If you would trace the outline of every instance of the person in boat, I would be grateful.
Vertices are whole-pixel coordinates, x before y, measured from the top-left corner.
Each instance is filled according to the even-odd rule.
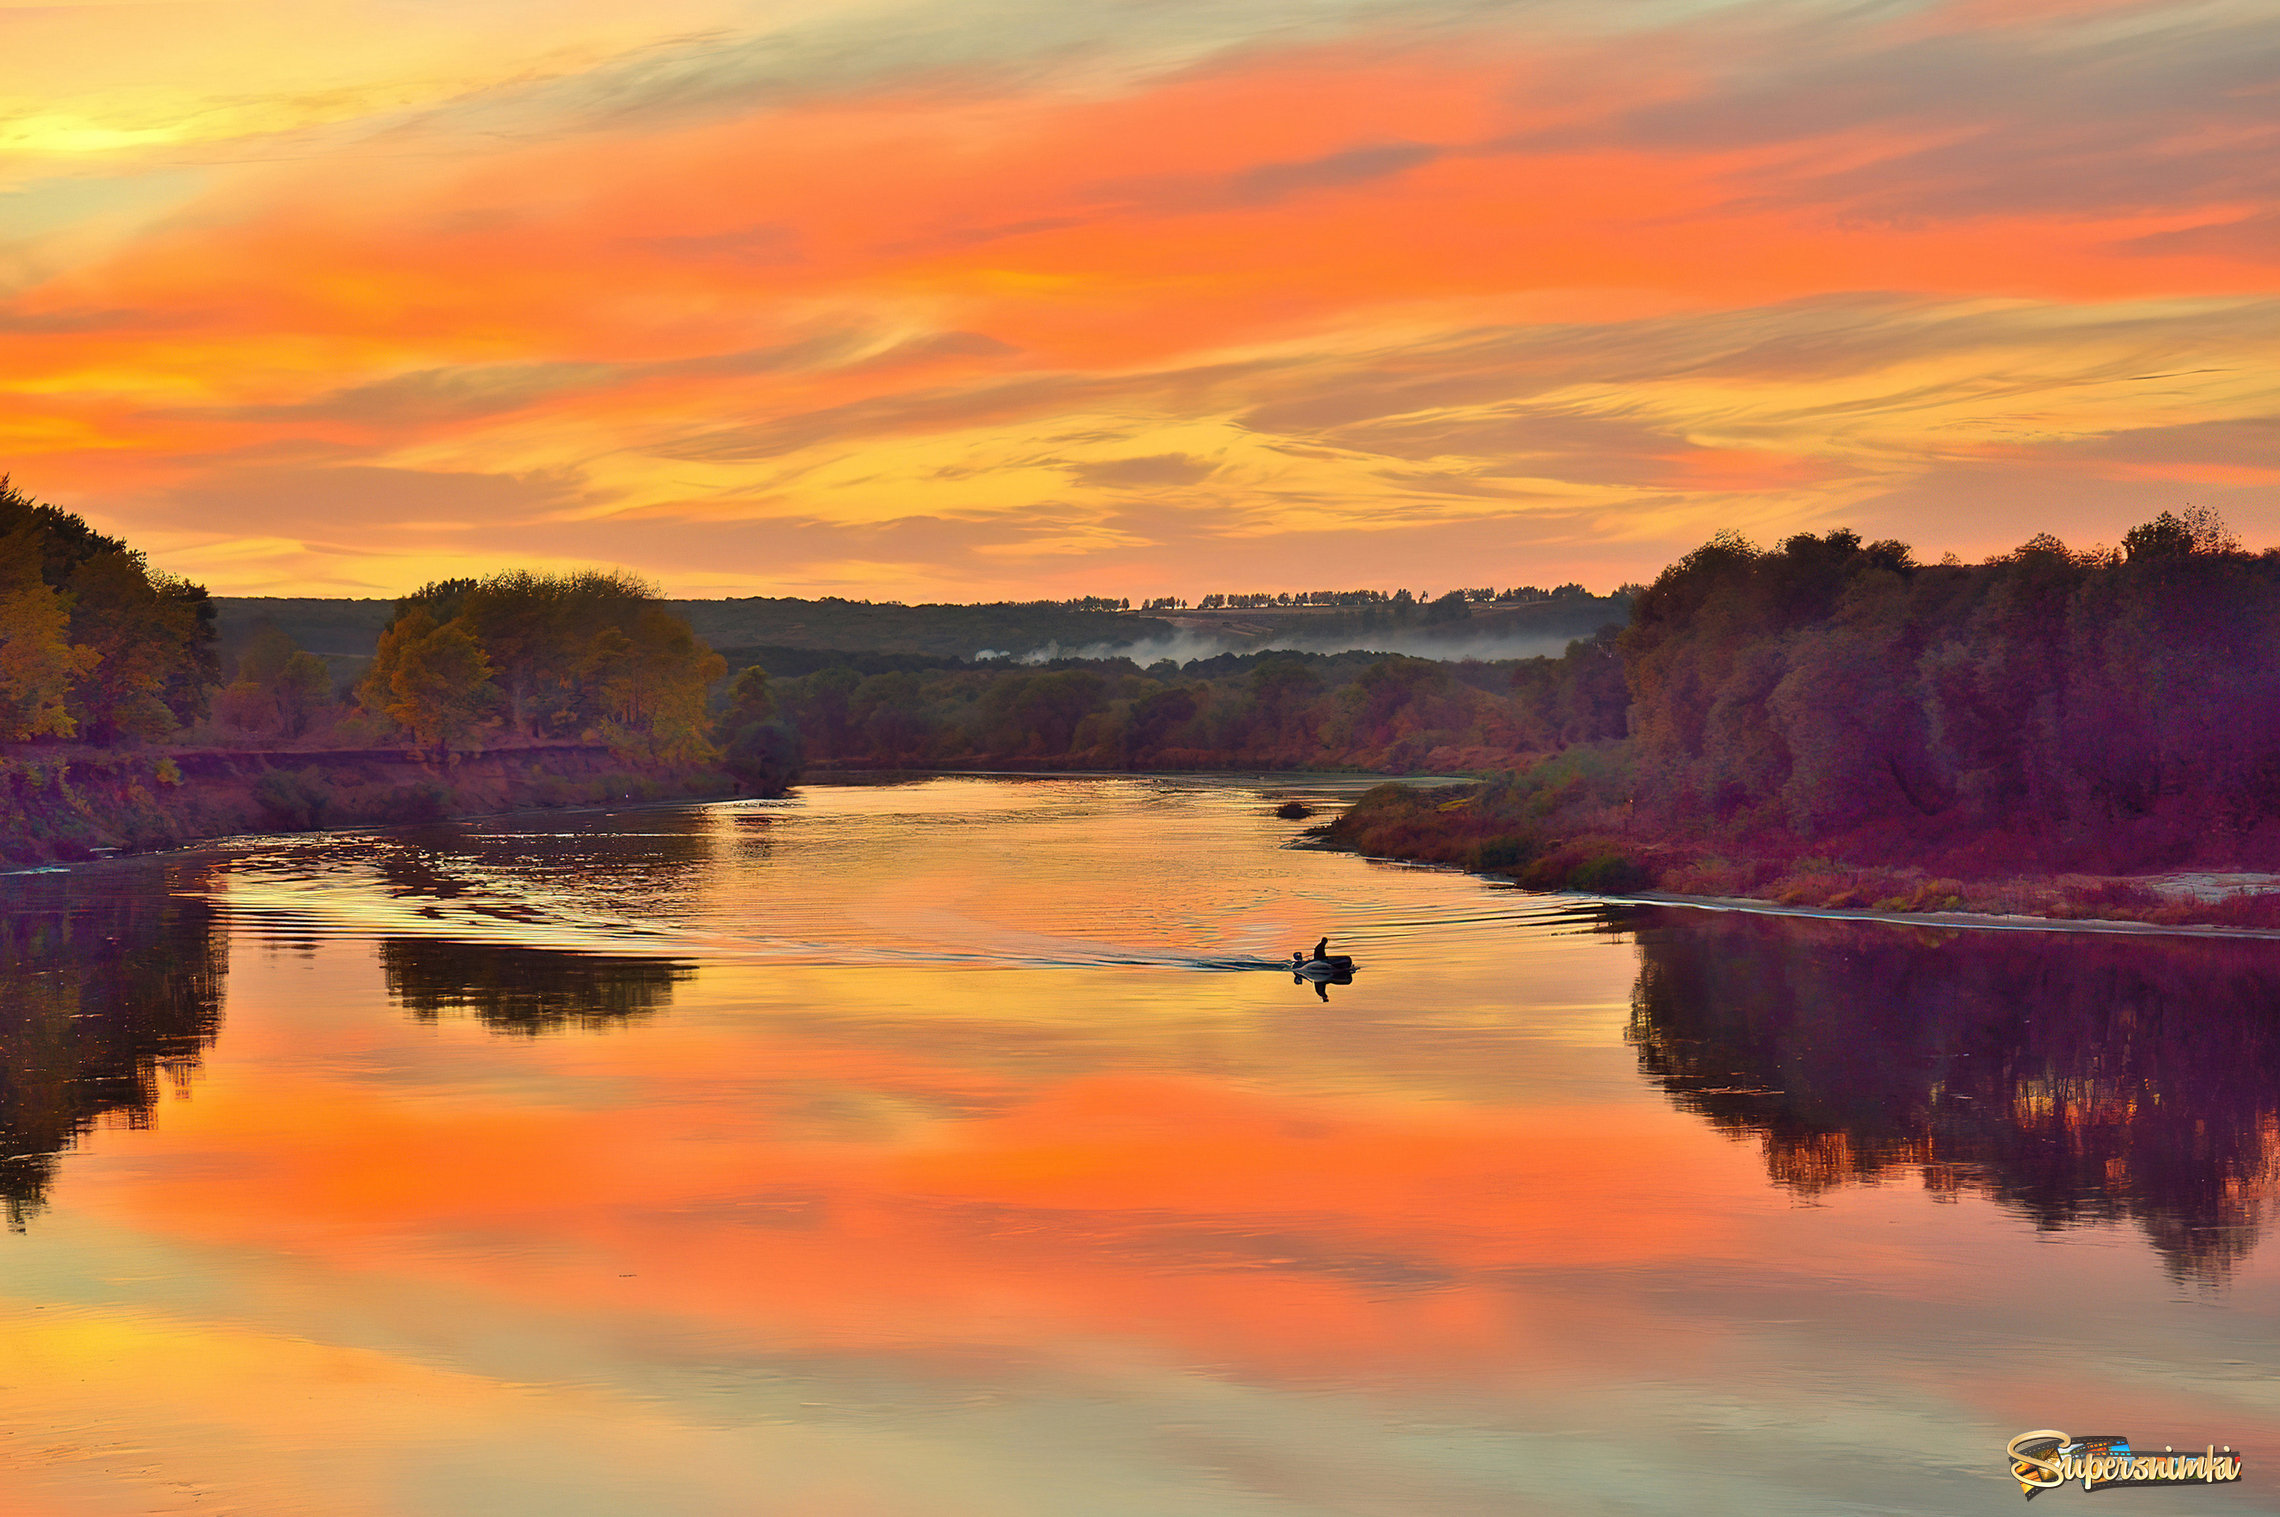
[[[1329,956],[1327,952],[1327,939],[1326,934],[1315,946],[1312,958],[1317,961],[1326,960]]]

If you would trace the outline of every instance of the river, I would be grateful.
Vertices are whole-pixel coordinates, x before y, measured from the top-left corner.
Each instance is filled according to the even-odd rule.
[[[2280,1174],[2280,950],[2274,944],[1937,929],[1608,905],[1302,848],[1281,800],[1335,806],[1354,781],[949,777],[809,787],[789,800],[499,818],[391,832],[302,834],[0,881],[0,1512],[345,1517],[1476,1517],[1520,1513],[1946,1513],[2015,1509],[2003,1444],[2031,1428],[2249,1451],[2240,1485],[2103,1492],[2096,1512],[2280,1511],[2280,1245],[2265,1237]],[[1314,986],[1274,966],[1322,935],[1361,963],[1351,983]]]

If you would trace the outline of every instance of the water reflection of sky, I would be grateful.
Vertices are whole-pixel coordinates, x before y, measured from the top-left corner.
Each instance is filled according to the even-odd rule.
[[[2274,1270],[2261,1232],[2274,1093],[2259,951],[2009,937],[1994,957],[1939,935],[1643,917],[1597,931],[1570,904],[1279,845],[1298,831],[1245,786],[1113,780],[817,787],[796,803],[484,823],[380,838],[296,842],[71,896],[9,897],[7,1132],[33,1139],[91,1123],[0,1260],[0,1484],[33,1512],[1066,1514],[1971,1511],[2018,1500],[1994,1457],[2011,1433],[2044,1426],[2275,1448]],[[154,985],[185,1003],[158,1033],[178,1075],[80,1101],[53,1027],[98,1025],[130,1052]],[[1327,933],[1365,965],[1326,1005],[1282,974],[1197,972]],[[2247,1489],[2102,1494],[2099,1511],[2271,1509]],[[201,984],[219,996],[219,1036],[198,1021]],[[141,979],[100,969],[123,943]]]

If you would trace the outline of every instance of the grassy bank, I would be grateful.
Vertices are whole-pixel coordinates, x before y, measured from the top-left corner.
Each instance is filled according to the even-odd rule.
[[[1620,789],[1622,754],[1611,746],[1570,752],[1529,769],[1478,783],[1424,788],[1390,784],[1373,788],[1320,833],[1323,845],[1385,858],[1442,864],[1510,879],[1528,888],[1629,896],[1650,891],[1697,898],[1751,900],[1792,907],[1900,914],[1951,912],[2073,920],[2280,929],[2280,890],[2260,888],[2257,876],[2194,888],[2173,871],[2135,875],[1986,868],[1974,870],[1849,861],[1800,851],[1797,843],[1774,836],[1651,829],[1638,825],[1629,803],[1606,798]],[[1938,864],[2004,858],[2002,850],[1951,851]],[[2238,861],[2183,856],[2175,868],[2237,868]]]
[[[102,851],[143,851],[240,833],[406,823],[509,810],[732,793],[736,785],[726,774],[707,766],[630,766],[603,744],[551,744],[462,753],[440,762],[397,748],[297,751],[32,749],[0,754],[0,862],[17,865],[86,859]]]

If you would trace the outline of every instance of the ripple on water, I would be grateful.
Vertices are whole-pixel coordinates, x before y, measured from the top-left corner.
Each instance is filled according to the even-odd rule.
[[[666,812],[590,813],[574,828],[548,818],[278,840],[232,859],[209,890],[213,903],[271,941],[423,936],[582,952],[795,963],[1181,968],[1217,972],[1287,969],[1289,952],[1325,935],[1354,954],[1502,924],[1585,931],[1601,919],[1600,909],[1565,897],[1453,895],[1410,870],[1259,848],[1260,837],[1296,837],[1298,828],[1262,814],[1256,791],[1220,783],[1119,779],[1008,782],[946,777],[893,786],[816,786],[790,801],[725,803]],[[1011,885],[977,865],[977,855],[1021,855],[1028,877]],[[1101,871],[1102,839],[1128,867]],[[1071,822],[1082,822],[1085,848],[1067,847]],[[1340,871],[1336,890],[1321,885],[1326,862]]]

